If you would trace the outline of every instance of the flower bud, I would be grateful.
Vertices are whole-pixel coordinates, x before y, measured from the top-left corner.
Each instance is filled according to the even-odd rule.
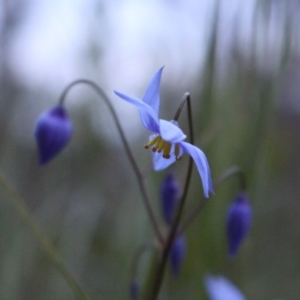
[[[176,276],[179,274],[182,267],[183,262],[185,258],[187,249],[185,237],[182,234],[181,236],[177,237],[173,244],[171,249],[170,252],[170,261],[172,274]]]
[[[72,124],[70,120],[64,107],[59,105],[43,113],[38,119],[36,124],[35,133],[39,154],[39,158],[40,164],[45,164],[55,157],[66,145],[70,139],[72,134]]]
[[[252,219],[252,210],[247,197],[244,193],[240,193],[236,198],[229,208],[227,216],[227,235],[229,246],[229,255],[233,258],[237,253],[250,228]]]
[[[172,173],[171,175],[171,173],[166,176],[162,185],[161,192],[161,201],[163,217],[165,221],[168,225],[171,225],[174,214],[175,209],[178,201],[179,191],[180,190],[179,185],[179,184]]]

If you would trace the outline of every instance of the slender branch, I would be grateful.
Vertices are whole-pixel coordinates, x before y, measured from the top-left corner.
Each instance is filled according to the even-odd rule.
[[[183,193],[180,199],[176,213],[176,214],[172,223],[168,237],[163,251],[161,260],[156,272],[155,276],[152,290],[149,296],[149,300],[153,300],[157,299],[162,283],[165,271],[170,250],[177,235],[178,227],[183,211],[184,206],[186,202],[188,192],[191,179],[192,172],[193,166],[193,160],[190,156],[189,161],[187,175],[185,182]],[[188,115],[190,135],[190,140],[191,144],[194,144],[194,138],[192,117],[192,113],[190,97],[189,93],[186,93],[183,98],[183,100],[180,105],[175,116],[176,120],[178,119],[182,108],[185,102],[187,103],[188,111]]]
[[[187,91],[183,96],[180,104],[177,110],[173,120],[178,121],[179,117],[184,106],[188,98],[190,98],[190,95]]]
[[[246,190],[246,186],[247,187],[245,174],[241,168],[237,165],[230,167],[216,180],[215,185],[217,187],[219,187],[225,181],[229,178],[235,175],[236,176],[238,176],[239,182],[239,186],[241,190]]]
[[[215,181],[214,185],[216,189],[221,185],[229,178],[235,175],[238,176],[239,180],[240,189],[245,191],[246,187],[246,180],[244,172],[243,172],[239,166],[233,166],[224,171],[224,173]],[[180,235],[186,231],[186,230],[195,219],[208,201],[208,199],[204,197],[203,201],[199,202],[196,206],[188,216],[186,220],[183,221],[179,232],[178,235]]]
[[[59,101],[60,105],[63,105],[67,94],[72,87],[78,84],[86,84],[93,88],[99,96],[103,99],[109,110],[112,116],[124,146],[126,154],[128,157],[131,165],[136,176],[146,210],[151,222],[152,226],[157,237],[160,243],[164,243],[164,239],[160,231],[155,215],[151,206],[150,202],[144,182],[142,174],[135,160],[128,143],[124,133],[118,117],[113,106],[110,101],[110,100],[103,90],[96,84],[92,81],[85,79],[78,79],[67,86],[61,95]]]
[[[9,182],[0,170],[0,186],[6,191],[9,196],[9,200],[15,208],[20,217],[30,230],[37,239],[40,245],[46,256],[53,264],[65,280],[76,296],[80,300],[86,300],[90,299],[86,294],[84,290],[68,270],[63,261],[57,253],[52,243],[45,233],[35,223],[32,218],[30,213],[27,208],[25,202],[17,191]]]

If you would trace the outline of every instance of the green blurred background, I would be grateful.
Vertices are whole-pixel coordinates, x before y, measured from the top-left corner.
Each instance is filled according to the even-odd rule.
[[[128,289],[134,256],[139,246],[153,241],[153,232],[143,206],[137,183],[113,122],[103,102],[86,86],[75,87],[68,95],[66,105],[74,125],[74,134],[71,143],[59,156],[45,167],[39,167],[33,133],[36,120],[40,113],[56,104],[64,87],[73,80],[80,78],[92,79],[104,88],[116,108],[137,161],[142,169],[147,169],[151,162],[150,153],[142,148],[149,135],[141,125],[137,111],[115,96],[113,89],[141,98],[148,81],[157,68],[165,65],[162,81],[160,116],[164,119],[172,119],[183,94],[189,90],[192,99],[196,144],[206,152],[211,166],[213,179],[217,179],[230,166],[239,165],[245,172],[254,215],[253,226],[249,236],[235,260],[228,260],[225,232],[226,210],[238,191],[238,181],[234,177],[223,183],[187,231],[188,253],[181,275],[174,279],[167,271],[160,299],[204,299],[203,278],[207,273],[220,274],[227,277],[239,287],[248,299],[275,299],[298,300],[300,293],[299,245],[300,211],[299,199],[300,147],[300,105],[298,88],[300,84],[299,0],[276,1],[267,0],[227,1],[123,1],[74,1],[2,0],[0,4],[0,167],[25,200],[34,220],[49,236],[70,270],[92,299],[128,299]],[[44,254],[35,238],[19,217],[3,188],[0,195],[0,299],[75,299],[74,294]],[[155,211],[160,219],[159,193],[161,183],[167,171],[158,173],[150,171],[146,181]],[[198,174],[194,172],[185,215],[203,198]],[[171,169],[183,183],[187,162],[186,156]],[[140,271],[141,280],[146,275],[150,256],[143,260]],[[187,118],[184,110],[180,118],[180,124],[187,132]]]

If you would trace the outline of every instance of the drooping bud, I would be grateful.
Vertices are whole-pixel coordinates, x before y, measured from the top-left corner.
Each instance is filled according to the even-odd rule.
[[[182,268],[183,263],[186,256],[187,248],[185,237],[183,235],[179,235],[174,242],[170,251],[170,261],[172,274],[175,276],[177,276]]]
[[[161,192],[161,201],[163,217],[165,221],[168,225],[171,225],[174,214],[178,200],[180,188],[178,183],[173,174],[172,175],[171,173],[166,176],[162,185]]]
[[[237,253],[243,241],[247,235],[249,231],[251,225],[252,217],[252,210],[246,194],[240,193],[229,207],[227,215],[227,235],[229,246],[229,254],[232,259]]]
[[[207,295],[208,295],[210,300],[246,300],[246,299],[240,290],[227,279],[221,276],[215,276],[209,275],[205,277],[204,282],[205,287]]]
[[[135,279],[131,281],[130,286],[130,298],[133,300],[139,299],[138,298],[140,294],[140,286],[137,280],[136,281]]]
[[[40,164],[45,164],[55,157],[67,144],[70,139],[72,135],[72,124],[70,120],[64,107],[59,105],[43,113],[38,119],[36,124],[35,133],[39,154],[39,158]]]

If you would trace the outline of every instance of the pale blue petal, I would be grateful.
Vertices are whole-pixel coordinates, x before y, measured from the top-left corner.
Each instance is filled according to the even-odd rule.
[[[172,143],[177,143],[184,140],[186,137],[186,136],[179,127],[170,121],[163,120],[159,120],[160,130],[160,134],[163,140]]]
[[[163,158],[162,153],[154,152],[152,152],[152,155],[153,167],[155,171],[160,171],[166,168],[170,165],[176,160],[172,158],[172,156],[168,159]],[[150,135],[149,140],[149,141],[153,139],[157,136],[155,133],[154,135]],[[171,148],[171,154],[173,149],[174,152],[174,147]]]
[[[168,167],[173,163],[176,161],[175,150],[175,145],[173,144],[171,148],[170,154],[170,158],[168,159],[164,158],[162,155],[162,153],[155,152],[154,151],[152,155],[153,157],[153,166],[155,171],[160,171]],[[183,152],[183,151],[180,146],[179,156],[182,156]],[[151,139],[155,137],[155,135],[150,136],[150,140]]]
[[[209,165],[205,155],[200,149],[193,145],[186,142],[180,142],[181,148],[182,146],[183,151],[187,152],[193,159],[194,160],[202,180],[203,189],[205,197],[209,198],[209,193],[214,193],[213,190],[210,171]]]
[[[140,100],[115,91],[114,91],[116,95],[117,95],[124,100],[136,106],[140,112],[141,120],[143,124],[148,130],[153,132],[158,133],[160,132],[159,127],[159,122],[157,113],[147,104]]]
[[[175,155],[171,155],[171,157],[167,159],[162,156],[162,153],[154,152],[153,153],[153,166],[155,171],[160,171],[168,167],[173,163],[177,160],[176,159]]]
[[[205,285],[206,291],[210,299],[211,300],[246,300],[246,299],[242,293],[240,292],[238,288],[233,285],[230,281],[225,278],[221,276],[206,276],[204,281]]]
[[[163,67],[162,67],[154,74],[150,81],[143,97],[143,101],[149,105],[155,111],[157,115],[159,114],[160,98],[160,84]]]

